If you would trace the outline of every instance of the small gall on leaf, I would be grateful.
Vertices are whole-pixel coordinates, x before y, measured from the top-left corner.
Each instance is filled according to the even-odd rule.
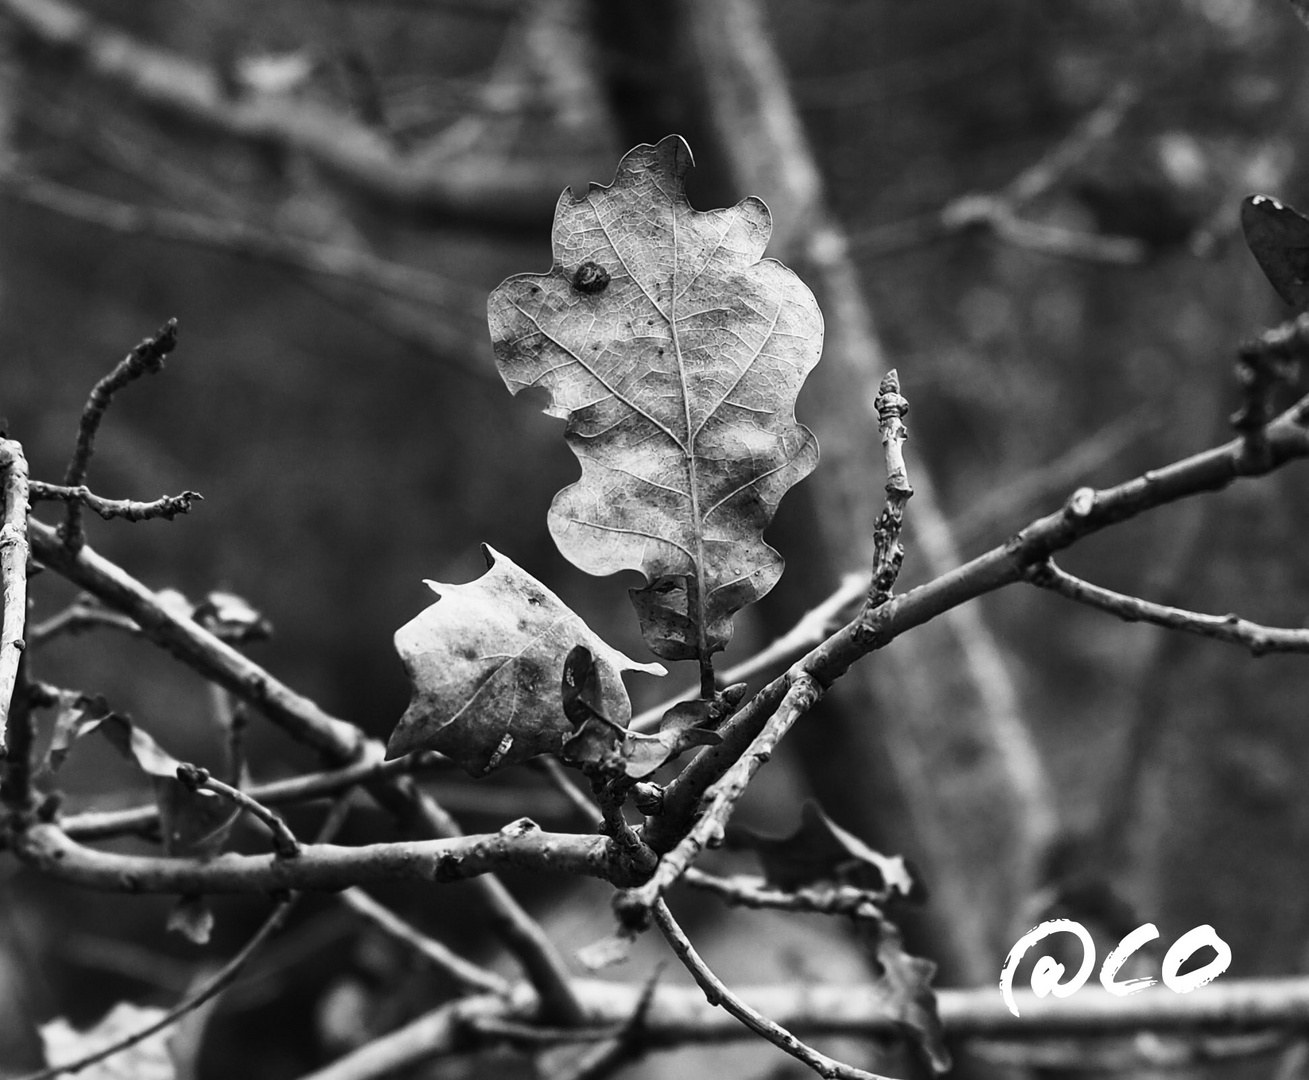
[[[611,275],[605,268],[593,261],[586,261],[579,266],[573,277],[573,285],[576,290],[587,295],[594,295],[603,292],[611,282]]]

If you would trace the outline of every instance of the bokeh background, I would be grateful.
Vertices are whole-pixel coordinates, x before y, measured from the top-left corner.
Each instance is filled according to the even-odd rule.
[[[486,541],[544,580],[617,648],[646,659],[622,578],[590,579],[560,558],[544,526],[550,499],[578,470],[540,399],[511,398],[496,374],[485,326],[485,294],[508,274],[549,268],[551,211],[562,188],[609,181],[624,150],[678,131],[696,153],[690,199],[705,210],[757,193],[774,209],[774,253],[809,282],[827,314],[828,350],[796,408],[824,449],[818,472],[789,494],[768,537],[789,563],[775,593],[740,617],[728,664],[768,643],[867,561],[883,478],[871,399],[882,370],[897,367],[910,402],[914,480],[905,587],[992,546],[1085,483],[1110,483],[1220,441],[1238,397],[1231,371],[1237,344],[1287,316],[1239,238],[1237,207],[1250,190],[1309,202],[1302,142],[1309,127],[1309,34],[1284,0],[974,0],[706,0],[173,0],[0,0],[0,413],[41,479],[60,480],[89,387],[139,340],[176,316],[181,340],[165,371],[122,392],[102,429],[89,482],[100,495],[145,499],[193,488],[206,500],[174,523],[89,523],[92,546],[153,587],[239,592],[276,627],[252,655],[325,708],[385,738],[408,699],[390,635],[429,601],[420,579],[471,580]],[[1309,813],[1304,663],[1126,624],[1018,586],[900,639],[845,679],[771,763],[740,810],[742,823],[784,833],[808,796],[865,840],[913,859],[934,894],[926,909],[902,915],[911,949],[940,963],[940,985],[991,985],[1015,937],[1046,915],[1080,918],[1108,945],[1141,921],[1159,924],[1162,947],[1198,923],[1212,923],[1233,948],[1231,977],[1304,971]],[[239,946],[264,913],[259,901],[220,902],[213,942],[202,948],[164,931],[167,902],[81,894],[5,863],[0,870],[0,1074],[40,1063],[36,1025],[58,1014],[88,1023],[117,1000],[165,1003]],[[313,901],[194,1029],[196,1076],[293,1077],[431,1007],[451,990],[328,898]],[[1303,468],[1150,514],[1078,545],[1065,565],[1100,583],[1162,601],[1298,627],[1309,595]],[[56,641],[33,657],[38,677],[105,695],[179,756],[205,762],[222,747],[209,688],[146,644],[107,632]],[[863,954],[841,925],[730,912],[686,895],[680,909],[724,976],[751,981],[868,978]],[[470,831],[528,814],[561,828],[561,801],[526,769],[477,784],[451,772],[429,782]],[[604,886],[510,877],[568,951],[611,932]],[[433,935],[499,963],[461,889],[377,890]],[[70,809],[132,805],[149,791],[108,746],[78,746],[64,773]],[[654,1057],[642,1075],[789,1075],[785,1057],[765,1047]],[[313,765],[309,755],[257,720],[247,734],[254,776],[271,779]],[[75,594],[50,573],[34,580],[35,618],[50,617]],[[693,678],[685,671],[631,687],[638,710]],[[393,836],[386,818],[359,810],[347,838]],[[513,1075],[509,1062],[481,1063],[430,1075]],[[660,943],[648,942],[621,978],[641,978]],[[1271,1076],[1285,1058],[1241,1066]]]

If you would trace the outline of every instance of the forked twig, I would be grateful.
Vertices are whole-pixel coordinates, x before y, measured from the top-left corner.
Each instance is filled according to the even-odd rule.
[[[196,492],[188,490],[174,496],[164,496],[152,501],[143,501],[105,498],[94,494],[84,485],[73,486],[57,485],[34,481],[31,485],[31,502],[60,500],[70,505],[80,503],[106,520],[117,518],[132,522],[160,519],[171,520],[178,514],[188,514],[194,501],[203,501],[203,496]]]
[[[175,348],[177,341],[177,320],[171,318],[157,333],[143,340],[107,375],[94,386],[83,409],[75,449],[66,470],[63,483],[65,487],[78,488],[84,483],[94,450],[94,442],[99,427],[115,393],[145,373],[156,373],[162,369],[165,357]],[[82,502],[74,500],[69,502],[61,539],[71,552],[79,551],[85,541],[81,521]]]
[[[208,790],[250,814],[267,827],[272,836],[277,854],[285,858],[294,858],[300,854],[302,847],[286,823],[280,816],[247,793],[211,776],[208,770],[185,762],[177,768],[177,779],[192,790]]]
[[[882,897],[874,892],[848,885],[822,884],[790,890],[769,887],[763,878],[745,875],[723,877],[690,867],[683,872],[682,880],[687,884],[715,895],[730,905],[750,908],[834,915],[880,920],[884,917],[880,904]]]
[[[704,962],[672,915],[664,901],[658,898],[652,909],[654,921],[680,960],[700,986],[711,1005],[720,1005],[750,1029],[808,1066],[821,1076],[833,1080],[889,1080],[880,1075],[842,1063],[823,1054],[802,1042],[784,1028],[770,1020],[732,993]]]

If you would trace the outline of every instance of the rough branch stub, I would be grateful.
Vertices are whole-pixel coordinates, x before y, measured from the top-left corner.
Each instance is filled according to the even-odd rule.
[[[787,267],[762,255],[772,227],[769,212],[761,200],[749,197],[730,209],[693,211],[682,188],[692,155],[682,138],[670,135],[656,146],[640,145],[625,156],[610,187],[594,185],[580,198],[565,190],[555,211],[553,270],[510,277],[491,294],[487,310],[497,365],[511,392],[538,385],[550,393],[549,414],[568,420],[566,438],[582,465],[582,479],[555,495],[547,522],[561,552],[580,568],[600,576],[631,568],[644,573],[648,587],[632,593],[647,641],[658,656],[685,660],[723,648],[731,634],[731,615],[765,594],[780,577],[784,560],[761,539],[783,494],[818,462],[816,440],[794,417],[795,396],[821,354],[823,319],[811,292]]]
[[[663,666],[636,664],[595,635],[578,616],[540,582],[485,544],[488,572],[473,582],[456,586],[426,582],[441,598],[396,632],[395,643],[414,687],[411,703],[389,739],[388,759],[422,748],[446,753],[474,776],[545,753],[557,752],[574,727],[561,708],[560,685],[566,656],[575,645],[584,644],[594,656],[604,714],[621,727],[631,719],[631,705],[620,676],[625,669],[664,675]]]

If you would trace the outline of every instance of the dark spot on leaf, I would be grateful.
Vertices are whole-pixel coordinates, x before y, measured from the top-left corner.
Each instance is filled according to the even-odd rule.
[[[610,273],[600,265],[592,261],[586,261],[579,266],[573,277],[573,285],[576,290],[588,295],[593,295],[603,292],[607,287],[611,279]]]

